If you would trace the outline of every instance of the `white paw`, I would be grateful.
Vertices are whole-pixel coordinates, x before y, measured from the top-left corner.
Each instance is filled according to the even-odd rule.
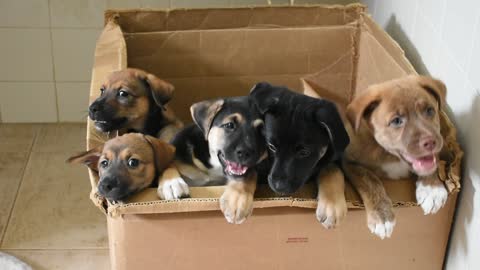
[[[158,186],[157,193],[160,198],[164,200],[171,200],[189,197],[189,188],[185,181],[181,178],[175,178],[163,181],[163,183]]]
[[[379,222],[381,223],[369,223],[368,226],[371,232],[372,233],[376,235],[382,239],[386,238],[390,238],[391,236],[396,223],[394,219],[393,221],[386,221],[385,223]]]
[[[333,201],[319,199],[316,211],[316,216],[318,220],[326,229],[330,229],[334,228],[339,225],[346,215],[347,211],[347,205],[345,200],[340,199],[336,202],[331,202]]]
[[[448,192],[443,184],[444,183],[430,185],[426,185],[421,181],[417,181],[416,186],[416,196],[417,202],[423,210],[425,215],[430,214],[434,214],[438,212],[445,204],[447,200],[448,196]]]

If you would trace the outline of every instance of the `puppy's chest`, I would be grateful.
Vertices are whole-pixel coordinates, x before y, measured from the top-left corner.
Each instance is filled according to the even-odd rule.
[[[409,166],[405,162],[401,161],[394,161],[390,162],[386,162],[381,165],[381,169],[389,178],[394,179],[399,179],[408,177],[410,175]]]

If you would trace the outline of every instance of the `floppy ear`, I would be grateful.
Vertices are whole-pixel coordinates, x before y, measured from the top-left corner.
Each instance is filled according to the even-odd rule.
[[[138,78],[145,82],[147,86],[148,90],[150,90],[153,98],[155,102],[158,106],[163,108],[163,106],[170,101],[173,95],[174,89],[173,85],[159,78],[154,75],[138,69],[136,73]]]
[[[156,168],[158,172],[161,172],[166,169],[173,160],[174,159],[175,151],[175,147],[172,145],[160,139],[158,139],[149,135],[143,135],[146,140],[150,145],[151,146],[154,153],[155,162]]]
[[[262,115],[269,111],[273,110],[278,103],[280,98],[278,93],[273,86],[266,82],[260,82],[253,86],[251,90],[249,95],[253,101],[255,105],[258,110]]]
[[[206,140],[208,139],[208,135],[215,117],[222,108],[224,103],[224,99],[215,99],[203,101],[193,104],[190,108],[191,115],[193,120],[196,124],[203,132]]]
[[[81,164],[85,165],[98,174],[98,162],[102,153],[103,149],[103,145],[101,145],[90,150],[73,156],[67,159],[66,162],[72,164]]]
[[[434,96],[439,104],[439,109],[440,109],[445,105],[446,93],[446,88],[445,84],[441,81],[430,77],[423,76],[419,76],[418,81],[421,87],[425,89],[428,93]]]
[[[333,152],[333,160],[337,160],[343,153],[350,142],[350,140],[340,115],[334,103],[326,100],[319,100],[320,103],[315,113],[315,117],[317,122],[324,127],[327,131],[329,136],[330,142]]]
[[[380,96],[378,90],[372,89],[368,89],[363,93],[357,97],[347,106],[346,114],[348,119],[350,123],[354,128],[355,131],[358,131],[362,118],[367,116],[371,114],[381,101]]]

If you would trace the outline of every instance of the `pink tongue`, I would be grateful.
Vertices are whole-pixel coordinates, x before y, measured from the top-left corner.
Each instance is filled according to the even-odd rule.
[[[434,155],[430,155],[432,156],[428,156],[413,160],[412,165],[414,169],[414,170],[423,171],[429,171],[433,169],[436,165],[436,159]]]

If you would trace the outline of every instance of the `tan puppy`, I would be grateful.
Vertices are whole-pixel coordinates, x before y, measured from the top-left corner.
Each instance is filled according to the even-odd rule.
[[[448,193],[444,185],[437,176],[437,167],[438,157],[443,145],[443,139],[440,133],[440,126],[439,113],[445,103],[446,90],[445,86],[441,81],[422,76],[409,76],[407,77],[373,85],[356,97],[347,107],[347,117],[354,130],[349,128],[351,143],[346,149],[344,164],[348,177],[359,193],[364,203],[367,213],[368,226],[372,232],[382,238],[391,236],[395,222],[392,203],[385,190],[380,179],[388,178],[393,179],[406,178],[414,174],[418,178],[416,192],[417,203],[421,206],[425,214],[434,214],[446,203]]]
[[[137,132],[161,138],[169,141],[177,131],[183,124],[177,119],[172,111],[167,104],[172,97],[175,88],[169,83],[160,79],[153,75],[138,69],[128,68],[123,70],[111,73],[100,89],[99,96],[89,107],[89,118],[94,121],[95,127],[100,131],[104,132],[119,131],[120,134],[128,132]]]
[[[155,183],[161,174],[169,165],[173,160],[175,149],[172,145],[154,137],[137,133],[130,133],[116,137],[108,141],[103,145],[69,158],[66,162],[84,164],[99,174],[98,193],[108,199],[114,201],[123,200],[134,193],[150,186]]]

